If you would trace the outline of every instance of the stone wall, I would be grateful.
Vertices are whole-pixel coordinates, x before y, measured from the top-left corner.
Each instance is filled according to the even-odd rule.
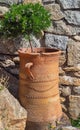
[[[68,114],[70,118],[77,119],[80,115],[80,104],[79,106],[80,100],[80,0],[40,0],[38,1],[42,3],[43,3],[46,9],[50,10],[51,14],[52,14],[51,19],[52,17],[52,23],[50,27],[45,31],[44,42],[45,40],[45,46],[50,47],[58,48],[62,50],[62,52],[60,58],[60,91],[62,107],[64,112]],[[18,98],[18,84],[19,64],[19,60],[18,56],[17,51],[20,47],[25,46],[23,40],[22,41],[19,37],[18,39],[9,39],[5,41],[5,39],[0,39],[0,74],[9,76],[9,89],[14,96]],[[4,13],[6,10],[7,12],[7,6],[4,5],[11,4],[11,2],[19,2],[16,0],[0,0],[0,14]],[[3,12],[2,8],[3,7],[5,7]]]
[[[46,30],[45,35],[45,45],[49,47],[56,47],[62,50],[62,53],[60,59],[60,89],[61,99],[63,110],[67,113],[68,113],[71,118],[76,119],[80,116],[80,105],[78,104],[80,101],[80,0],[51,0],[53,1],[47,0],[43,0],[43,1],[45,8],[46,8],[51,11],[52,17],[52,23],[51,27]]]

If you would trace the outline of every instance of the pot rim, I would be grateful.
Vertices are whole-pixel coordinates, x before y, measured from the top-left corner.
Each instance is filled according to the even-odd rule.
[[[54,55],[62,53],[61,52],[61,50],[53,48],[45,47],[42,47],[38,48],[34,48],[32,49],[36,51],[35,52],[31,52],[31,48],[20,48],[18,51],[19,54],[23,54],[34,55],[38,56],[39,55]]]

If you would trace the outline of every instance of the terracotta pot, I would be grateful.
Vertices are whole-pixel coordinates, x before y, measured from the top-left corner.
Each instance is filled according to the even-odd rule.
[[[27,109],[28,113],[28,121],[33,122],[49,122],[55,120],[56,120],[61,117],[62,113],[62,111],[60,103],[59,90],[58,86],[59,78],[58,74],[59,72],[59,66],[58,68],[59,61],[59,57],[60,51],[55,49],[43,48],[34,48],[35,52],[36,53],[31,53],[30,47],[29,49],[23,49],[19,50],[20,62],[20,79],[19,94],[19,98],[22,105]]]

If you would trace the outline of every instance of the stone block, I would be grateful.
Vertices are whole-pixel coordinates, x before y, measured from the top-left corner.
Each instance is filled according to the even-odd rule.
[[[45,8],[49,11],[50,11],[51,15],[51,19],[54,20],[59,20],[63,18],[64,18],[64,16],[61,10],[60,11],[60,6],[57,4],[51,4],[47,5],[44,5]]]
[[[78,119],[78,118],[80,115],[80,94],[79,96],[75,95],[71,95],[69,98],[69,113],[71,118],[74,119]]]
[[[58,1],[61,5],[63,9],[76,9],[80,8],[80,0],[58,0]]]
[[[73,11],[69,10],[64,12],[65,16],[65,18],[69,24],[80,25],[80,11]]]
[[[60,76],[60,84],[63,85],[78,86],[80,85],[80,78],[79,78],[68,76],[64,75],[66,76]]]
[[[72,66],[63,68],[64,71],[69,72],[76,72],[80,71],[80,64],[79,64]]]
[[[47,47],[55,48],[53,47],[61,49],[62,50],[66,50],[67,46],[68,38],[67,36],[63,36],[57,35],[46,33],[45,36],[45,43]]]
[[[79,40],[80,38],[79,36],[75,36],[73,35],[78,35],[76,34],[80,33],[80,27],[70,26],[72,25],[67,25],[64,21],[60,20],[58,21],[53,21],[50,27],[48,29],[47,28],[45,32],[47,32],[57,34],[62,35],[74,36],[74,38],[74,39]]]
[[[9,8],[8,8],[4,6],[0,6],[0,14],[4,15],[8,10],[9,12]]]
[[[68,43],[68,49],[67,47],[68,56],[67,61],[67,65],[72,66],[76,66],[74,65],[80,64],[80,42],[75,42],[74,40],[70,39]]]
[[[1,4],[8,5],[17,4],[18,2],[18,0],[0,0],[0,6]]]

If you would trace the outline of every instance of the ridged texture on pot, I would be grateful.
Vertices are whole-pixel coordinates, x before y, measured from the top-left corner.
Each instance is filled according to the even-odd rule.
[[[41,48],[41,50],[39,49],[35,49],[36,53],[31,53],[30,54],[28,49],[26,53],[24,50],[19,51],[20,61],[20,81],[19,94],[19,98],[22,105],[27,109],[28,113],[28,121],[39,122],[48,122],[54,120],[56,120],[61,117],[62,113],[62,111],[60,103],[59,92],[58,83],[59,79],[58,75],[59,69],[58,71],[59,53],[61,53],[57,50],[51,49],[47,49]],[[44,51],[47,53],[37,53],[39,51]],[[27,69],[26,67],[27,65]],[[50,52],[47,52],[48,51]],[[30,65],[32,66],[29,66]]]

